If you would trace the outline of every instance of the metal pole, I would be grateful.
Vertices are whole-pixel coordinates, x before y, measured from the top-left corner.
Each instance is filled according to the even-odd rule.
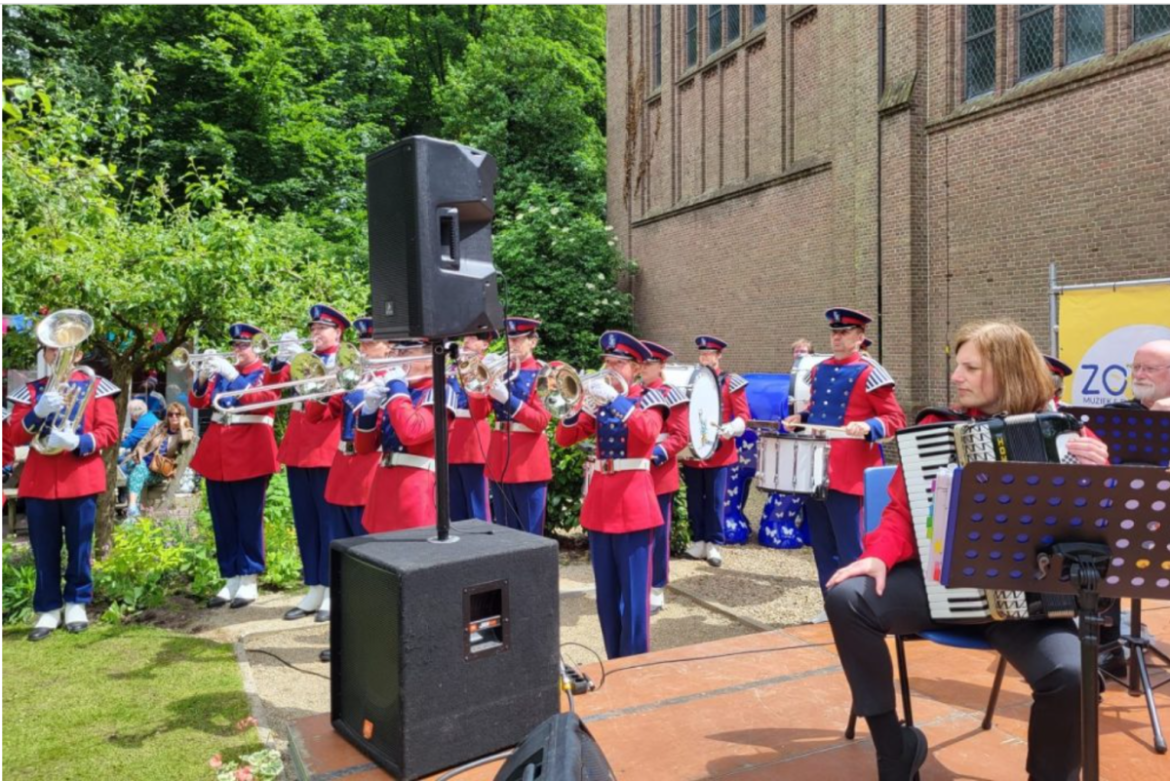
[[[1056,266],[1055,262],[1050,262],[1049,273],[1049,277],[1050,291],[1049,295],[1050,301],[1050,351],[1052,356],[1059,358],[1058,317],[1057,313],[1058,301],[1058,290],[1056,282]]]
[[[446,398],[446,345],[442,339],[435,341],[432,352],[432,371],[434,400],[433,405],[435,429],[435,464],[437,500],[437,542],[448,542],[450,529],[448,451],[448,424]]]

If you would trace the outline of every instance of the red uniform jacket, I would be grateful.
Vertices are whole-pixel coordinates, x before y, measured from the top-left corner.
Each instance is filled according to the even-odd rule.
[[[477,418],[472,417],[468,396],[456,378],[447,380],[458,401],[458,407],[453,410],[454,417],[448,432],[449,465],[486,464],[490,445],[490,426],[485,417]]]
[[[720,377],[722,392],[722,421],[727,424],[736,418],[741,418],[746,422],[751,418],[746,393],[747,381],[737,374],[725,373]],[[693,468],[714,468],[735,465],[738,460],[735,438],[722,440],[713,456],[706,461],[684,460],[683,465]],[[683,405],[672,409],[671,416],[679,415],[689,420],[689,405]]]
[[[655,391],[648,391],[637,398],[623,395],[598,410],[597,419],[584,411],[559,422],[555,434],[558,446],[568,447],[597,434],[597,453],[598,465],[593,474],[580,516],[581,526],[588,530],[614,534],[633,532],[656,527],[664,523],[649,470],[638,470],[606,472],[605,464],[614,459],[649,459],[668,412],[663,397]]]
[[[285,432],[277,453],[278,462],[287,466],[303,468],[328,467],[333,463],[340,439],[340,418],[322,418],[314,422],[307,418],[301,403],[293,405]],[[289,366],[285,363],[273,362],[271,369],[264,380],[264,384],[283,382],[290,379]],[[327,366],[332,364],[337,348],[317,354]]]
[[[306,420],[312,425],[328,420],[340,421],[340,442],[346,445],[344,452],[340,445],[335,452],[325,489],[325,500],[337,506],[358,507],[366,505],[380,457],[380,450],[360,454],[356,452],[355,437],[357,417],[364,397],[364,390],[355,390],[345,394],[335,394],[323,402],[317,400],[306,402],[305,409]]]
[[[506,404],[501,404],[482,394],[469,394],[469,403],[473,420],[485,420],[490,411],[494,411],[496,425],[491,435],[486,472],[490,480],[503,483],[545,482],[551,480],[552,472],[548,441],[545,432],[552,416],[542,405],[536,392],[535,381],[542,364],[530,357],[507,380],[511,396]],[[505,430],[513,421],[528,430]]]
[[[206,479],[226,482],[239,481],[272,474],[279,469],[274,431],[272,424],[242,421],[217,413],[207,430],[203,433],[191,462],[191,467]],[[215,374],[208,383],[195,383],[189,393],[189,404],[194,409],[210,408],[215,396],[227,390],[237,390],[260,384],[267,372],[263,364],[258,361],[240,369],[240,376],[231,383]],[[229,407],[276,401],[280,395],[278,391],[257,391],[226,402]],[[245,413],[245,418],[274,418],[275,408]]]
[[[828,468],[828,485],[831,490],[858,496],[864,495],[863,478],[865,469],[882,464],[884,460],[877,440],[892,436],[905,425],[905,415],[895,396],[893,379],[879,364],[855,352],[846,359],[829,358],[813,368],[811,375],[811,407],[800,416],[807,423],[838,426],[857,421],[869,423],[871,430],[868,440],[834,439],[831,445]]]
[[[100,376],[94,394],[86,408],[79,428],[80,444],[76,450],[46,457],[31,447],[20,478],[18,497],[55,500],[89,496],[103,492],[106,487],[106,470],[100,454],[102,450],[120,441],[114,398],[120,389]],[[14,404],[5,434],[6,444],[15,447],[29,444],[47,420],[39,418],[32,409],[48,381],[46,377],[30,383],[9,395]],[[79,387],[79,397],[89,389],[90,382],[86,373],[76,372],[71,376],[70,385]]]
[[[879,526],[865,536],[861,558],[872,557],[883,561],[891,570],[897,563],[918,559],[916,539],[903,470],[900,464],[888,485],[889,502],[883,512]],[[927,415],[918,423],[922,425],[941,422],[949,419],[939,415]],[[977,411],[969,410],[964,414],[974,419],[982,417]],[[1097,437],[1087,428],[1082,431],[1087,436]]]
[[[422,464],[378,466],[363,517],[363,525],[368,532],[373,533],[434,525],[437,517],[436,485],[434,467],[435,446],[434,442],[433,385],[431,378],[418,380],[417,386],[408,391],[406,383],[398,380],[389,383],[391,394],[386,403],[374,415],[360,414],[355,432],[355,445],[358,453],[371,453],[381,446],[383,460],[391,454],[405,454],[428,461],[430,468],[423,468]],[[448,410],[456,403],[448,389]]]
[[[666,455],[666,460],[651,466],[651,476],[655,485],[655,494],[660,495],[678,492],[680,485],[680,480],[677,456],[689,443],[689,425],[685,393],[666,385],[661,379],[643,387],[648,390],[656,390],[662,395],[669,411],[663,430],[657,438],[655,453],[659,447]]]

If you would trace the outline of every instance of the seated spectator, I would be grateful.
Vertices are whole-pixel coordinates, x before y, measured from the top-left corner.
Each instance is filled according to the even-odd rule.
[[[131,425],[131,429],[124,437],[121,442],[119,460],[123,465],[123,471],[128,473],[128,469],[125,464],[126,457],[154,427],[160,423],[159,419],[148,411],[148,406],[145,400],[134,398],[129,401],[127,410]]]
[[[141,494],[146,488],[160,483],[174,474],[176,460],[184,447],[193,441],[194,435],[185,407],[179,403],[172,403],[167,407],[165,423],[157,423],[142,439],[126,459],[126,463],[133,465],[128,474],[128,502],[127,517],[137,517],[140,513],[138,502]]]

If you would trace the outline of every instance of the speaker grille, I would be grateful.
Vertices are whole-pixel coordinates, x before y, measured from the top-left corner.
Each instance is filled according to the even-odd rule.
[[[410,332],[414,309],[421,301],[416,270],[411,260],[417,245],[417,189],[413,185],[416,174],[416,150],[414,144],[400,144],[368,157],[367,165],[367,197],[369,230],[372,313],[377,338],[400,337]]]
[[[352,559],[341,567],[340,597],[345,599],[345,610],[338,625],[333,626],[339,636],[334,641],[338,656],[346,660],[347,675],[341,676],[340,697],[333,700],[341,706],[336,714],[356,729],[376,748],[393,756],[402,756],[402,709],[399,701],[402,691],[402,662],[398,649],[402,618],[399,612],[385,610],[386,606],[401,605],[400,581],[368,562]]]

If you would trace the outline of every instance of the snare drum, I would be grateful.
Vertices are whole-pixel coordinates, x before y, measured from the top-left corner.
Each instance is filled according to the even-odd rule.
[[[808,354],[800,357],[794,364],[790,374],[790,392],[793,400],[789,410],[790,414],[800,414],[809,408],[811,401],[811,372],[812,368],[832,356],[828,354]]]
[[[828,440],[812,437],[761,432],[759,436],[759,465],[756,477],[756,485],[763,491],[810,496],[823,499],[828,487],[828,459],[830,444]]]

